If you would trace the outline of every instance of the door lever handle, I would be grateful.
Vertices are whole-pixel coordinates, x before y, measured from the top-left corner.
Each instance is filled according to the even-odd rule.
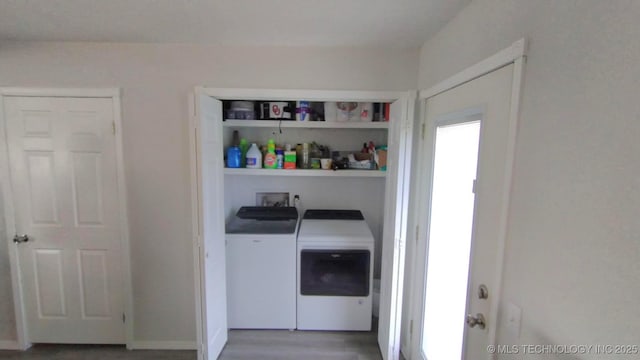
[[[27,234],[19,235],[16,234],[13,239],[13,242],[17,244],[22,243],[28,242],[29,241],[29,237]]]
[[[486,322],[484,317],[483,314],[479,313],[474,317],[473,315],[469,314],[467,315],[466,319],[466,323],[472,328],[476,326],[477,326],[481,329],[484,329],[486,326]]]

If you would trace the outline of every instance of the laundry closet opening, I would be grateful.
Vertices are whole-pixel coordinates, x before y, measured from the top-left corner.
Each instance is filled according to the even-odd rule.
[[[389,329],[393,311],[385,311],[386,318],[373,322],[374,279],[398,266],[393,255],[398,212],[403,199],[397,199],[398,187],[405,184],[396,167],[402,149],[406,145],[400,138],[407,121],[407,93],[251,90],[204,89],[200,90],[196,131],[199,172],[200,202],[202,251],[198,259],[201,263],[201,308],[203,319],[202,341],[218,347],[226,342],[226,329],[274,329],[340,331],[377,331],[373,324]],[[225,253],[217,262],[211,261],[209,247]],[[222,281],[223,275],[225,288],[207,279],[215,277]],[[213,294],[224,295],[225,304],[213,298]],[[391,306],[392,302],[381,299],[381,306]],[[388,286],[398,279],[390,276]],[[389,341],[379,346],[386,351]]]
[[[286,101],[234,99],[223,101],[223,150],[226,158],[224,184],[226,236],[228,328],[233,329],[285,329],[339,331],[371,331],[373,311],[372,286],[374,277],[379,279],[384,207],[387,143],[389,122],[384,113],[387,103],[290,100]],[[289,222],[298,226],[274,230],[278,225]]]

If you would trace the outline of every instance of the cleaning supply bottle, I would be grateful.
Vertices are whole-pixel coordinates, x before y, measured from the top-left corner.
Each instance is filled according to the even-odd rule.
[[[227,155],[227,167],[230,168],[240,168],[241,166],[241,149],[237,146],[232,146],[228,148]]]
[[[256,143],[252,143],[252,144],[248,151],[247,150],[246,159],[246,168],[257,169],[263,168],[262,167],[262,154],[258,147]]]
[[[276,157],[277,169],[283,169],[284,167],[284,151],[282,148],[278,147],[277,149],[276,147]]]
[[[240,141],[239,147],[241,151],[241,162],[240,167],[245,168],[246,166],[246,159],[247,153],[249,146],[246,139],[244,138],[243,137]]]
[[[300,166],[304,169],[309,169],[311,168],[310,151],[309,147],[309,143],[303,143],[302,156],[302,166]]]
[[[291,144],[287,144],[285,149],[287,150],[284,153],[284,169],[296,169],[296,151],[292,150],[292,148]]]
[[[275,144],[273,139],[269,139],[268,141],[267,148],[267,153],[265,154],[264,161],[264,168],[271,169],[276,169],[277,167],[277,156],[275,152]]]

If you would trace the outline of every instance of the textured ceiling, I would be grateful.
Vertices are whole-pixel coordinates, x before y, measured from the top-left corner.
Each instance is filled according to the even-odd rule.
[[[373,46],[402,48],[419,47],[471,0],[0,0],[0,40],[37,41],[80,41],[170,43],[196,43],[220,45],[257,46],[346,46],[369,47]]]

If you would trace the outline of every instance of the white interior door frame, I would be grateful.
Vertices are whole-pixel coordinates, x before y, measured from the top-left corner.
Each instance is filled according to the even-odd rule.
[[[12,96],[29,97],[62,97],[95,98],[109,98],[113,100],[114,127],[116,147],[117,176],[121,242],[122,248],[123,299],[125,311],[125,336],[127,349],[131,349],[133,344],[133,332],[134,324],[130,256],[127,196],[124,168],[123,155],[122,121],[121,104],[121,91],[117,88],[43,88],[1,87],[0,92],[0,167],[1,171],[0,180],[4,203],[4,212],[8,250],[10,261],[13,298],[15,312],[17,339],[15,350],[27,350],[31,345],[27,339],[25,310],[23,303],[24,298],[17,253],[17,248],[10,242],[16,230],[13,203],[14,196],[11,183],[6,125],[6,120],[4,114],[4,98]]]
[[[393,248],[398,250],[394,252],[394,266],[391,270],[393,279],[398,279],[394,284],[392,279],[391,300],[390,305],[391,309],[389,334],[391,349],[390,353],[383,354],[383,358],[394,360],[400,358],[401,337],[405,271],[406,267],[406,253],[408,236],[409,204],[412,173],[412,150],[414,138],[413,133],[413,123],[415,115],[417,92],[411,90],[406,97],[405,108],[406,113],[400,128],[400,133],[397,140],[399,145],[398,162],[398,175],[388,191],[396,190],[396,203],[400,202],[402,206],[395,218],[393,241]]]
[[[410,196],[408,182],[410,172],[412,141],[415,107],[417,91],[350,91],[287,89],[254,89],[232,88],[218,88],[198,86],[189,97],[190,120],[189,133],[190,157],[192,221],[194,252],[194,267],[195,281],[197,341],[198,359],[202,359],[203,329],[204,323],[203,319],[202,286],[202,260],[200,254],[202,239],[200,232],[201,215],[199,210],[201,194],[198,193],[198,161],[197,157],[198,141],[197,131],[198,113],[196,97],[200,95],[207,95],[220,100],[246,99],[263,100],[284,100],[301,99],[314,101],[392,102],[398,100],[404,100],[407,114],[401,126],[399,137],[402,136],[405,165],[402,170],[403,176],[397,180],[404,181],[403,189],[397,194],[405,201]],[[393,291],[393,301],[396,305],[394,315],[397,320],[390,330],[397,350],[400,341],[401,317],[403,297],[405,249],[408,215],[397,219],[395,224],[397,232],[394,236],[394,247],[399,248],[396,267],[392,271],[399,279],[397,286]],[[408,202],[403,204],[404,210],[403,215],[407,214]]]
[[[423,135],[420,141],[417,165],[430,164],[432,166],[420,166],[417,180],[419,184],[424,184],[425,188],[431,189],[433,166],[431,159],[434,153],[435,141],[435,134],[427,133],[431,128],[426,119],[426,103],[428,99],[449,90],[478,78],[510,64],[514,64],[514,73],[511,92],[507,154],[506,162],[510,165],[505,168],[504,178],[506,186],[503,190],[503,201],[500,217],[500,237],[498,241],[498,267],[495,293],[501,297],[502,291],[502,272],[503,268],[509,207],[509,197],[512,187],[512,176],[515,153],[515,147],[526,56],[527,41],[523,38],[515,42],[510,46],[456,74],[428,89],[419,91],[421,127]],[[421,324],[421,318],[424,310],[420,295],[424,292],[424,279],[414,274],[422,274],[426,262],[417,258],[427,254],[421,252],[414,258],[411,297],[411,323]],[[412,211],[415,215],[414,221],[416,225],[420,224],[420,219],[428,219],[431,200],[429,191],[423,191],[418,198]],[[421,336],[421,330],[412,331],[410,336],[411,358],[419,358],[414,350],[418,348]],[[497,323],[499,301],[493,299],[491,306],[489,323],[493,324]],[[415,229],[418,242],[426,243],[428,234],[428,226],[422,226]],[[495,344],[497,327],[491,325],[489,336],[490,343]]]
[[[198,140],[198,113],[196,109],[197,105],[195,99],[201,91],[198,87],[195,92],[189,94],[189,147],[190,169],[191,195],[191,210],[193,251],[194,265],[194,279],[196,319],[196,333],[197,337],[196,341],[197,359],[199,360],[203,359],[203,329],[202,292],[202,276],[201,272],[200,247],[201,242],[200,229],[201,216],[200,205],[201,205],[199,187],[198,156],[199,145]]]

